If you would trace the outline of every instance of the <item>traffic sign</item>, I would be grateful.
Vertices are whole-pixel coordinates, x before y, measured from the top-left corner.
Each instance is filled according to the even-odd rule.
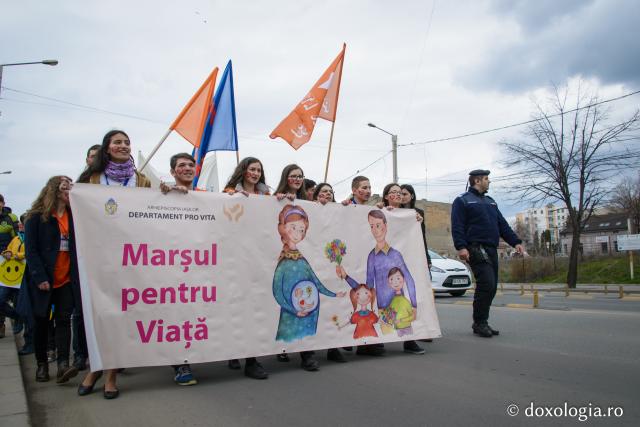
[[[622,251],[625,250],[640,250],[640,234],[634,234],[632,235],[619,235],[617,239],[618,245],[618,250]]]

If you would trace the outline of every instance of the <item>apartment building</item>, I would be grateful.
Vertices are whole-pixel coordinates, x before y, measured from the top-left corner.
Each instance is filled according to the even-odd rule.
[[[560,242],[560,231],[566,227],[566,223],[569,217],[567,208],[563,206],[558,206],[550,204],[540,207],[533,207],[516,214],[516,228],[525,244],[530,247],[533,243],[535,234],[539,236],[546,230],[550,230],[551,234],[551,243],[556,244]]]

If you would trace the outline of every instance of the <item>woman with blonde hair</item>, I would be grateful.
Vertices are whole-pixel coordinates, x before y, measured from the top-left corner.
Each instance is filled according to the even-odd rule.
[[[70,318],[74,307],[81,308],[81,303],[72,214],[69,205],[69,191],[72,185],[72,179],[63,175],[50,178],[26,215],[25,234],[25,247],[27,266],[27,283],[35,321],[34,340],[37,365],[36,381],[41,382],[49,381],[47,357],[47,345],[49,329],[49,314],[52,310],[56,325],[55,336],[58,369],[56,379],[56,383],[64,383],[79,373],[77,367],[69,365],[69,352],[71,340]],[[86,347],[84,329],[78,338],[80,345]]]

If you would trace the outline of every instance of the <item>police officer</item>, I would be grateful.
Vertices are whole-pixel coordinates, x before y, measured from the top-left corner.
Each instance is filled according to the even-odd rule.
[[[479,336],[488,338],[494,335],[499,335],[499,331],[492,328],[488,325],[489,310],[497,289],[498,273],[498,263],[497,248],[500,236],[509,244],[514,247],[519,254],[524,254],[524,248],[522,242],[510,227],[500,212],[496,202],[491,197],[486,195],[489,188],[489,170],[474,170],[469,173],[469,190],[456,198],[453,203],[451,216],[453,241],[460,259],[469,263],[476,280],[476,286],[473,305],[473,332]]]

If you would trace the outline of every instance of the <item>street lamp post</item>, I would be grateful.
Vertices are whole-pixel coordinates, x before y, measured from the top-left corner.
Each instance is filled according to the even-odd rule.
[[[393,170],[393,182],[396,183],[398,182],[397,165],[397,139],[398,139],[397,135],[387,131],[387,130],[381,128],[372,123],[368,123],[369,127],[375,128],[391,136],[392,144],[392,148]]]
[[[1,88],[2,78],[3,68],[7,66],[31,65],[36,64],[42,64],[52,66],[54,66],[58,64],[58,60],[52,59],[50,60],[46,60],[30,62],[10,63],[4,64],[0,64],[0,94],[1,92]]]

